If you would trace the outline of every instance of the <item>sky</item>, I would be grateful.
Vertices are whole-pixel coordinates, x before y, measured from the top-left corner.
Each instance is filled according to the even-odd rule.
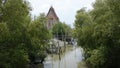
[[[31,12],[32,16],[37,16],[41,13],[43,13],[47,14],[50,7],[53,6],[53,7],[55,10],[55,11],[61,22],[64,22],[72,27],[74,27],[75,16],[77,11],[84,7],[86,7],[87,11],[88,10],[94,9],[92,8],[92,4],[96,1],[94,0],[28,0],[30,3],[31,8],[32,6],[32,11]]]

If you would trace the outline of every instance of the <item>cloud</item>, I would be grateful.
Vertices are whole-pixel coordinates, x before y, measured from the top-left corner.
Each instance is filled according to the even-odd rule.
[[[51,6],[53,6],[57,14],[61,21],[63,21],[72,26],[73,26],[73,23],[75,19],[76,11],[84,7],[87,7],[87,10],[92,9],[92,4],[91,6],[92,2],[96,1],[94,0],[27,0],[30,2],[33,9],[31,13],[33,14],[31,15],[39,15],[39,14],[44,12],[45,13],[47,14],[48,11]]]

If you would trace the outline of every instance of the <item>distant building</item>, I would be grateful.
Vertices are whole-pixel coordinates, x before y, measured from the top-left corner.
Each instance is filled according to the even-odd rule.
[[[47,14],[47,28],[50,29],[57,23],[59,22],[59,19],[55,12],[54,8],[51,6]]]

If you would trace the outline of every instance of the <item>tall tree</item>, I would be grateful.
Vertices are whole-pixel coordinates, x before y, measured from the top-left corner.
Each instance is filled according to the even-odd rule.
[[[119,41],[120,39],[120,28],[119,21],[120,23],[119,14],[119,8],[116,8],[120,6],[118,3],[120,2],[120,1],[114,0],[95,0],[97,1],[93,4],[93,8],[95,8],[89,12],[88,11],[86,15],[86,12],[82,10],[84,9],[79,10],[82,12],[77,13],[76,17],[75,26],[76,36],[78,39],[78,44],[82,46],[85,50],[86,54],[85,55],[87,63],[91,64],[92,68],[114,68],[112,67],[118,68],[120,67],[119,63],[120,59],[120,55],[119,53],[120,49],[119,45],[120,45]],[[83,24],[86,24],[92,22],[92,25],[90,24],[83,26]],[[82,26],[84,27],[81,27]]]
[[[37,17],[31,22],[33,23],[30,23],[28,30],[29,34],[31,39],[32,47],[29,52],[31,62],[34,62],[38,56],[39,58],[40,59],[43,61],[46,56],[46,49],[48,44],[47,44],[50,38],[51,38],[51,34],[50,33],[46,27],[45,23],[47,23],[47,20],[44,14],[39,14],[41,15]]]
[[[0,42],[0,47],[4,48],[0,50],[3,50],[1,51],[0,51],[0,55],[1,55],[0,59],[2,59],[0,65],[1,68],[16,68],[16,67],[20,68],[24,67],[25,68],[27,64],[29,61],[28,57],[27,48],[30,44],[30,41],[28,35],[27,37],[26,28],[22,25],[27,22],[26,21],[25,18],[26,20],[26,18],[29,14],[29,9],[28,2],[24,0],[5,0],[6,2],[6,4],[5,2],[3,6],[3,4],[4,0],[1,0],[2,2],[2,10],[0,10],[2,14],[2,16],[0,18],[1,19],[0,22],[2,22],[4,23],[1,23],[1,27],[2,25],[4,26],[0,28],[1,31],[2,29],[2,32],[0,33],[2,37],[3,33],[7,32],[9,34],[3,34],[5,35],[1,38],[3,40],[0,40],[1,44]],[[7,38],[2,38],[5,37]],[[6,31],[3,31],[4,30]]]

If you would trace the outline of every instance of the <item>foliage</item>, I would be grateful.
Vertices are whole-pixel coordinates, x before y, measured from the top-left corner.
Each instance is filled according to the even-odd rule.
[[[72,31],[71,27],[68,25],[64,23],[60,22],[59,22],[53,26],[52,30],[52,34],[57,38],[61,40],[64,40],[65,38],[66,35],[66,39],[70,37],[71,37],[72,33],[71,31]]]
[[[7,2],[3,3],[2,2],[2,0],[0,0],[0,7],[1,7],[2,4],[2,9],[0,8],[0,14],[3,14],[0,17],[0,68],[26,68],[28,64],[32,59],[31,58],[31,53],[32,55],[33,56],[40,55],[40,57],[46,57],[43,55],[43,51],[45,51],[46,43],[49,38],[50,38],[49,31],[47,30],[42,22],[46,22],[45,16],[41,16],[41,14],[38,18],[31,22],[31,17],[29,13],[30,9],[29,4],[26,0],[4,0]]]
[[[75,35],[78,40],[78,44],[83,47],[86,53],[85,56],[86,60],[90,65],[91,63],[92,68],[114,68],[112,67],[118,68],[120,67],[119,62],[120,64],[120,53],[119,55],[120,47],[120,41],[119,43],[120,37],[120,26],[119,21],[120,23],[119,15],[119,11],[120,9],[118,8],[116,8],[120,6],[118,3],[120,2],[120,1],[116,0],[96,0],[96,1],[93,5],[94,9],[88,12],[84,10],[84,8],[78,11],[76,16],[75,27]]]
[[[0,50],[0,61],[1,59],[0,66],[2,68],[14,68],[19,67],[17,68],[25,67],[26,67],[26,66],[28,63],[29,62],[27,50],[27,45],[29,45],[30,41],[29,43],[28,38],[26,33],[26,29],[23,25],[24,22],[26,22],[25,19],[29,13],[29,8],[26,1],[20,0],[16,1],[18,0],[7,0],[6,3],[2,3],[2,4],[1,8],[2,6],[1,14],[2,14],[0,18],[1,19],[0,22],[2,22],[4,23],[1,23],[0,30],[1,30],[0,45],[1,49]],[[22,12],[20,11],[23,10]],[[3,0],[2,2],[4,2]]]
[[[43,59],[47,56],[45,54],[46,48],[48,44],[47,43],[50,38],[51,38],[50,33],[45,26],[46,20],[46,18],[44,14],[40,14],[40,16],[39,16],[33,21],[31,22],[33,23],[30,23],[28,30],[31,40],[32,46],[32,50],[31,48],[30,54],[31,58],[30,56],[32,62],[33,61],[36,59],[34,58],[39,56],[43,58],[40,59]]]

